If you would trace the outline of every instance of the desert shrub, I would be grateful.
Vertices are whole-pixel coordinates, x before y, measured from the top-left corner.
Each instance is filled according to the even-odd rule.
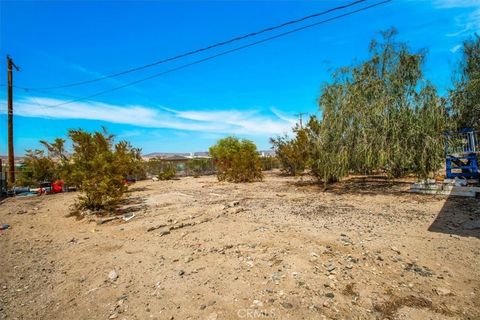
[[[244,182],[250,182],[263,179],[261,164],[256,146],[253,142],[245,139],[241,140],[235,137],[228,137],[218,141],[214,146],[210,147],[209,152],[214,160],[217,167],[217,177],[219,181]]]
[[[173,179],[176,175],[177,171],[176,170],[176,163],[164,159],[154,158],[148,161],[146,165],[147,169],[146,169],[150,175],[156,176],[160,180],[168,180]]]
[[[140,152],[138,149],[132,148],[130,144],[124,141],[115,144],[113,135],[108,134],[107,131],[90,133],[82,130],[69,130],[69,136],[72,141],[73,151],[71,155],[71,167],[69,180],[82,192],[80,196],[77,205],[77,209],[88,209],[101,212],[106,212],[114,208],[122,198],[127,188],[125,184],[125,178],[133,172],[140,161],[139,156]]]
[[[277,157],[265,156],[267,157],[260,157],[262,171],[269,171],[276,168],[279,168],[279,161]]]
[[[271,138],[270,141],[281,165],[281,170],[286,174],[294,176],[303,172],[307,166],[309,159],[309,147],[307,134],[306,130],[298,127],[294,128],[295,136],[292,140],[286,136],[279,136],[275,138]]]
[[[174,162],[164,161],[165,160],[160,160],[161,164],[160,168],[158,172],[157,177],[161,180],[169,180],[173,179],[176,175],[176,166]]]
[[[24,162],[21,168],[19,176],[16,182],[17,185],[24,186],[31,186],[29,187],[37,186],[40,182],[51,181],[55,180],[58,176],[58,169],[55,162],[51,158],[46,156],[44,150],[27,150],[26,153]]]
[[[194,177],[198,177],[203,174],[206,174],[211,173],[215,171],[215,168],[213,163],[211,159],[206,159],[198,158],[196,159],[190,159],[186,162],[186,166],[188,170]]]
[[[69,180],[71,176],[71,172],[72,168],[71,163],[71,155],[67,151],[65,147],[65,140],[60,138],[56,138],[52,143],[45,141],[41,140],[40,142],[45,148],[47,150],[48,158],[52,159],[55,165],[56,177],[61,178],[67,185],[71,183]]]
[[[146,178],[146,172],[144,162],[141,156],[141,149],[132,147],[130,143],[126,141],[121,141],[115,144],[115,152],[114,154],[117,165],[119,166],[118,170],[124,175],[124,178],[133,178],[136,180],[140,180]]]

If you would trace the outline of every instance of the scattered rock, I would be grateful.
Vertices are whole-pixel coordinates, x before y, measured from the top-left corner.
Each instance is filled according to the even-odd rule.
[[[451,290],[445,288],[437,287],[439,288],[435,288],[434,291],[437,295],[442,296],[446,296],[453,295],[451,291]]]
[[[429,277],[434,275],[434,272],[427,267],[423,266],[425,267],[418,266],[415,262],[411,263],[408,263],[406,267],[405,266],[405,270],[414,272],[424,277]]]
[[[109,280],[112,281],[116,281],[118,277],[118,276],[117,272],[115,270],[111,270],[108,275]]]
[[[168,229],[164,229],[159,232],[159,236],[164,236],[170,234],[170,230]]]
[[[400,254],[400,252],[395,246],[391,246],[393,247],[390,247],[390,249],[398,254]]]
[[[326,264],[326,270],[329,272],[333,272],[331,271],[335,270],[336,267],[332,264],[328,264],[327,266]]]
[[[224,209],[226,209],[234,207],[239,205],[241,203],[237,200],[236,200],[234,201],[233,201],[224,206]]]
[[[217,320],[218,318],[218,314],[214,312],[210,314],[207,319],[210,320]]]
[[[292,309],[293,307],[293,305],[289,302],[281,302],[282,307],[284,307],[286,309]]]
[[[168,226],[165,224],[158,224],[160,225],[153,226],[147,229],[147,232],[150,232],[155,230],[158,229]]]
[[[257,308],[263,307],[263,303],[259,300],[253,300],[253,302],[252,307]]]
[[[330,292],[329,292],[324,295],[328,298],[334,298],[334,293]]]

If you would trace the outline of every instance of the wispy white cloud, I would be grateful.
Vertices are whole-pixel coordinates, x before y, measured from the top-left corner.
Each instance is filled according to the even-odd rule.
[[[446,34],[449,37],[453,37],[462,36],[471,33],[476,32],[480,32],[480,0],[437,0],[433,2],[435,7],[439,9],[462,9],[461,12],[456,13],[455,17],[454,17],[457,28],[457,30],[453,32]]]
[[[456,45],[449,50],[453,53],[457,52],[461,47],[462,49],[462,45],[460,44],[458,44]]]
[[[126,105],[122,106],[96,102],[78,102],[56,107],[51,106],[60,104],[65,101],[57,99],[34,97],[30,97],[17,101],[15,107],[17,116],[58,119],[72,119],[97,120],[115,123],[132,125],[147,128],[163,128],[213,133],[248,135],[269,136],[289,132],[295,120],[285,115],[279,116],[278,111],[273,111],[269,114],[262,114],[255,110],[229,110],[209,111],[177,110],[163,107],[155,108],[139,105]],[[5,113],[5,106],[1,107],[1,112]]]
[[[121,81],[114,77],[109,77],[105,74],[95,71],[93,71],[82,66],[78,64],[73,63],[69,65],[71,68],[80,72],[87,75],[93,79],[94,78],[105,78],[105,80],[115,85],[121,86],[126,84],[125,82]],[[133,85],[128,88],[138,93],[142,92],[138,87]]]
[[[480,6],[480,0],[434,0],[434,5],[439,8],[450,8],[467,7],[471,7]]]

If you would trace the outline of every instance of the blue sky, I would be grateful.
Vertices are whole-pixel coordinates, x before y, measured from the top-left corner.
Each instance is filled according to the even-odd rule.
[[[295,114],[302,112],[313,114],[318,112],[317,100],[322,82],[329,81],[331,70],[360,61],[367,56],[368,42],[381,31],[393,26],[399,30],[399,39],[406,42],[414,49],[428,49],[425,76],[435,83],[442,94],[450,85],[452,71],[458,60],[462,41],[480,30],[480,0],[458,0],[419,1],[396,0],[382,6],[214,59],[200,64],[88,100],[56,107],[47,107],[70,100],[70,96],[80,97],[136,80],[255,40],[248,40],[209,52],[120,77],[82,86],[42,92],[15,90],[15,149],[20,156],[26,148],[39,148],[38,140],[52,140],[57,137],[65,137],[69,128],[99,129],[104,125],[120,139],[125,139],[142,148],[144,153],[159,151],[185,152],[205,150],[218,139],[230,134],[251,139],[262,149],[269,149],[268,137],[287,132],[295,121]],[[10,54],[22,70],[14,74],[15,84],[22,87],[45,87],[94,78],[168,57],[352,1],[182,1],[178,2],[156,1],[133,2],[123,1],[2,1],[0,5],[0,69],[6,70],[4,55]],[[6,88],[0,86],[0,154],[6,154]],[[2,72],[0,84],[6,84],[6,75]]]

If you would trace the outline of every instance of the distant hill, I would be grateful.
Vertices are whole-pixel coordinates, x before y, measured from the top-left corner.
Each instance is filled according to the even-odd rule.
[[[179,152],[178,153],[166,152],[156,152],[150,153],[143,155],[144,160],[145,159],[157,158],[168,159],[179,159],[186,158],[184,159],[193,158],[208,158],[210,157],[208,152],[202,151],[200,152],[183,153]],[[272,150],[260,150],[259,153],[262,156],[270,157],[275,155],[275,152]]]

